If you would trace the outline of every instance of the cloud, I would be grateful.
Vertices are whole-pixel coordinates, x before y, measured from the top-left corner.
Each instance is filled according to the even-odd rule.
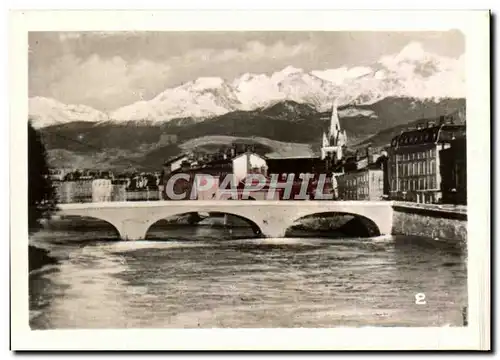
[[[218,50],[206,48],[207,49],[198,49],[190,51],[182,55],[170,59],[171,62],[176,62],[210,61],[215,63],[233,61],[240,61],[244,60],[249,62],[262,60],[277,59],[288,59],[297,56],[309,53],[316,47],[309,43],[300,43],[292,45],[287,45],[281,41],[268,45],[258,41],[249,41],[241,48],[227,48]]]
[[[273,59],[291,61],[296,57],[313,51],[314,47],[309,43],[286,44],[280,41],[269,45],[258,41],[249,41],[241,47],[216,49],[210,48],[200,48],[188,51],[181,55],[170,57],[160,61],[143,58],[128,59],[121,56],[103,57],[95,53],[85,58],[78,57],[73,52],[67,53],[51,61],[50,65],[35,69],[30,77],[30,87],[36,89],[35,94],[52,97],[66,103],[85,104],[109,111],[130,103],[143,100],[148,100],[167,88],[179,83],[182,78],[194,79],[204,75],[201,73],[229,67],[227,64],[244,63],[246,67]],[[61,42],[78,39],[83,33],[59,32],[59,38]],[[106,32],[100,35],[106,36]]]
[[[128,62],[121,57],[103,58],[95,54],[83,60],[71,54],[59,58],[47,69],[39,69],[30,80],[48,83],[48,96],[55,98],[66,103],[82,103],[94,106],[99,105],[103,108],[108,109],[132,102],[142,98],[152,96],[151,92],[157,92],[167,80],[170,73],[170,65],[163,63],[155,62],[143,59],[135,62]]]
[[[62,42],[69,40],[73,40],[81,38],[82,34],[81,32],[60,32],[59,35],[59,40]]]

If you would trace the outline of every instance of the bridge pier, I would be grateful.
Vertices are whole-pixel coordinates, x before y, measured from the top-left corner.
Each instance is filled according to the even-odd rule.
[[[286,231],[288,228],[287,224],[285,224],[281,222],[272,222],[264,221],[263,223],[259,224],[260,228],[260,232],[263,237],[270,238],[284,238],[285,236]]]
[[[283,238],[285,237],[286,229],[278,228],[268,228],[262,231],[262,235],[267,238]]]
[[[149,229],[150,223],[147,221],[143,221],[131,219],[128,219],[121,222],[120,226],[117,226],[120,236],[122,240],[132,241],[139,240],[144,240],[146,236],[147,230]]]

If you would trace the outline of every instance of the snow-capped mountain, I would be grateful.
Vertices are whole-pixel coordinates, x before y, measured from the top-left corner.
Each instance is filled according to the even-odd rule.
[[[33,121],[33,126],[38,128],[52,125],[78,121],[98,122],[110,120],[109,119],[108,115],[91,107],[83,105],[67,105],[50,98],[40,97],[33,97],[29,99],[28,109],[29,117]]]
[[[143,120],[158,121],[165,121],[170,119],[187,117],[204,118],[220,115],[240,108],[241,104],[235,96],[233,88],[222,79],[215,77],[209,78],[199,78],[175,88],[165,90],[150,101],[141,101],[118,109],[110,114],[111,119],[119,121]]]
[[[277,102],[287,100],[314,105],[320,112],[330,108],[333,98],[337,98],[339,105],[352,104],[352,105],[371,104],[387,97],[408,97],[420,99],[459,98],[465,97],[465,78],[464,55],[457,59],[427,53],[419,43],[410,43],[398,53],[384,56],[371,66],[341,67],[336,69],[314,70],[309,72],[290,66],[271,74],[254,74],[246,73],[233,80],[227,80],[217,77],[201,78],[164,91],[151,100],[137,102],[117,109],[108,115],[88,107],[82,106],[64,105],[49,99],[30,101],[30,114],[36,115],[41,112],[42,123],[46,125],[54,122],[82,120],[87,116],[86,121],[101,121],[109,119],[115,121],[147,120],[153,122],[162,122],[177,118],[193,117],[201,120],[238,110],[252,110],[269,106]]]
[[[339,104],[351,102],[359,104],[373,103],[388,96],[399,97],[410,97],[422,99],[429,98],[456,98],[465,97],[466,90],[465,85],[465,62],[464,55],[457,59],[437,55],[426,52],[420,43],[413,42],[404,47],[400,53],[382,57],[378,62],[370,67],[361,67],[349,69],[345,68],[321,71],[312,71],[313,74],[325,80],[334,82],[338,87],[342,88],[339,98]]]
[[[168,89],[151,101],[136,103],[120,109],[111,114],[111,118],[118,120],[147,119],[161,121],[177,117],[210,117],[236,110],[251,110],[271,105],[279,101],[288,100],[315,105],[320,110],[326,110],[331,106],[332,98],[337,97],[339,105],[373,103],[387,97],[442,98],[446,97],[457,98],[465,96],[465,79],[464,56],[457,59],[427,53],[419,43],[410,43],[398,53],[382,57],[378,62],[369,66],[345,67],[307,72],[301,69],[290,66],[271,74],[254,74],[246,73],[229,82],[219,78],[202,78],[173,89]]]

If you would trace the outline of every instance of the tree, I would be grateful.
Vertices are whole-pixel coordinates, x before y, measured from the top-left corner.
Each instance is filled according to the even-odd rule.
[[[31,121],[28,121],[28,225],[30,233],[41,228],[40,219],[47,218],[56,210],[56,195],[49,174],[46,151],[39,132],[33,128]]]

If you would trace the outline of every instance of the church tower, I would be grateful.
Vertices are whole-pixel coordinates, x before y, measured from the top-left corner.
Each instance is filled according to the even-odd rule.
[[[325,159],[328,154],[337,161],[341,160],[343,156],[343,148],[347,143],[347,136],[345,130],[341,129],[338,115],[337,106],[337,99],[334,99],[332,107],[332,112],[330,120],[330,125],[327,133],[323,133],[321,154],[321,158]]]
[[[332,114],[330,120],[329,134],[330,145],[334,145],[334,146],[338,145],[336,143],[338,139],[338,136],[340,132],[340,125],[338,117],[337,106],[337,99],[335,99],[332,106]]]

